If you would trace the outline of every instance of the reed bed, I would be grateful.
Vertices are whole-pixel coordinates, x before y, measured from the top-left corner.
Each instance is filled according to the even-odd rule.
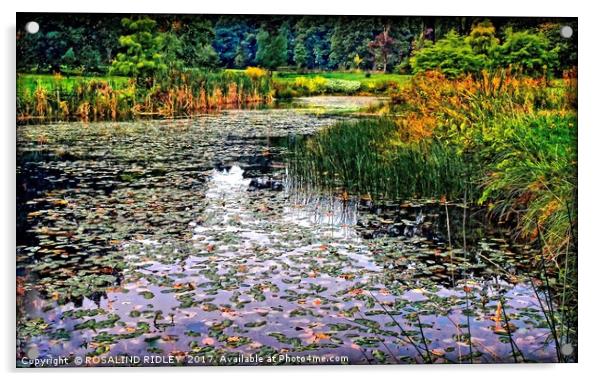
[[[17,108],[17,117],[19,121],[34,122],[76,120],[84,121],[127,120],[145,116],[156,117],[172,117],[189,116],[227,107],[236,108],[251,104],[268,103],[273,100],[270,78],[262,69],[250,68],[243,72],[188,70],[181,72],[174,72],[162,79],[154,79],[151,86],[146,86],[133,79],[118,84],[111,80],[78,78],[70,81],[55,75],[55,80],[48,82],[38,80],[35,87],[24,86],[18,87]]]

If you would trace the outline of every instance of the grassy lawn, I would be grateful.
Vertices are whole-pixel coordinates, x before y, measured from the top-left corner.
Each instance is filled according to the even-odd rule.
[[[327,79],[333,79],[353,81],[360,81],[364,87],[369,83],[376,83],[386,81],[394,81],[400,84],[408,84],[412,77],[412,75],[406,75],[387,73],[373,73],[367,78],[364,72],[328,71],[306,73],[296,72],[281,72],[275,71],[273,74],[273,79],[276,83],[287,84],[291,84],[299,77],[311,78],[320,77]],[[236,72],[245,70],[237,69],[227,69],[225,70]]]
[[[331,72],[305,73],[287,72],[276,72],[274,78],[275,81],[284,83],[289,82],[294,82],[297,77],[308,77],[306,78],[322,77],[328,79],[334,79],[354,81],[360,81],[364,85],[371,83],[386,81],[394,81],[400,84],[405,84],[409,82],[412,76],[410,75],[405,75],[385,73],[373,73],[367,78],[364,72],[343,72],[333,71]]]
[[[63,76],[57,77],[50,74],[18,74],[17,79],[17,91],[20,93],[27,89],[31,92],[35,91],[38,84],[47,89],[53,89],[59,86],[66,92],[71,92],[75,84],[82,81],[99,80],[108,81],[111,86],[115,89],[120,89],[126,87],[129,80],[129,77],[109,76]]]

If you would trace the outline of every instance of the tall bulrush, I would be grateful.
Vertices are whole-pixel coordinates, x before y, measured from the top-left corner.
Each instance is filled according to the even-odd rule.
[[[56,78],[49,87],[39,84],[31,94],[27,88],[18,92],[17,114],[21,120],[62,120],[77,119],[86,121],[97,120],[124,120],[139,117],[153,116],[166,117],[189,116],[226,107],[240,107],[252,103],[268,103],[273,100],[271,82],[265,71],[257,68],[251,68],[244,72],[190,70],[182,72],[174,72],[159,80],[150,88],[139,87],[134,80],[128,81],[127,85],[116,88],[110,81],[100,80],[77,80],[70,89],[65,89],[63,78]]]
[[[35,116],[42,117],[46,116],[52,110],[49,106],[48,97],[48,92],[45,88],[38,84],[34,93],[34,105],[33,109],[35,110]]]

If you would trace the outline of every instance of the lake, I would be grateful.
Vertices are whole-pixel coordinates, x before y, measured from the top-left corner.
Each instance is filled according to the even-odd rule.
[[[355,97],[319,97],[300,99],[284,107],[258,110],[229,110],[187,119],[18,126],[17,133],[17,366],[23,357],[89,356],[98,359],[114,356],[156,356],[161,364],[166,355],[188,365],[287,363],[366,364],[426,363],[557,362],[557,352],[541,305],[549,308],[533,258],[535,249],[516,241],[509,232],[488,222],[480,208],[435,200],[374,200],[333,187],[320,187],[291,171],[295,158],[290,148],[339,120],[359,117],[347,112],[381,100]]]

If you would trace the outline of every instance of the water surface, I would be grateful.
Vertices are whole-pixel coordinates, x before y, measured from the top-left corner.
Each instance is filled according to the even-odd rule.
[[[534,290],[541,285],[532,268],[533,249],[515,243],[505,231],[484,223],[481,213],[458,205],[443,206],[431,200],[382,200],[378,203],[336,190],[316,189],[290,173],[287,146],[347,116],[315,113],[315,109],[289,108],[285,109],[229,111],[190,119],[128,123],[72,123],[18,127],[17,208],[18,359],[34,354],[42,358],[61,356],[173,355],[191,365],[237,363],[240,354],[270,358],[275,355],[319,355],[322,363],[368,363],[556,361],[556,351]],[[467,251],[463,251],[460,235],[463,225],[468,231]]]

